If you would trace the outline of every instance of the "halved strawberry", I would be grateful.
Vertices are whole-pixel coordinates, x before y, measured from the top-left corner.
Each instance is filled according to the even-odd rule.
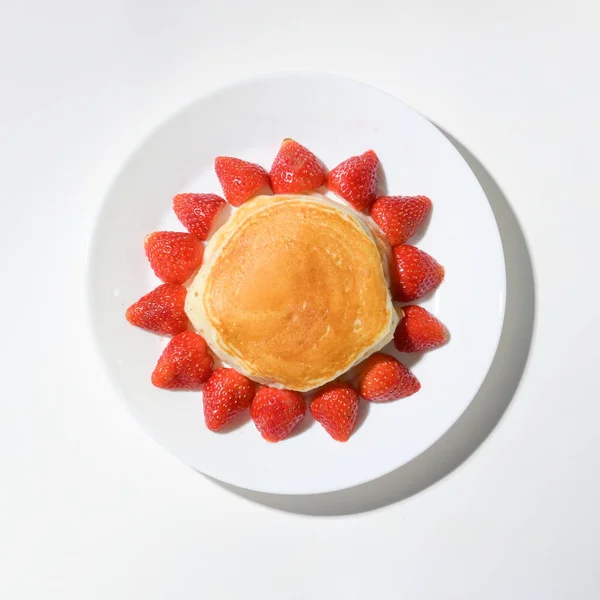
[[[164,350],[152,374],[151,381],[157,387],[165,389],[198,389],[209,377],[212,371],[213,363],[213,358],[209,353],[208,347],[204,339],[196,333],[191,331],[185,331],[174,336]]]
[[[182,224],[187,228],[190,233],[194,234],[201,240],[206,240],[209,236],[210,231],[216,217],[226,203],[222,198],[214,194],[185,193],[176,195],[173,199],[173,208],[175,213]]]
[[[399,323],[394,334],[394,344],[398,351],[403,352],[419,352],[433,349],[442,345],[447,342],[449,335],[447,328],[435,317],[425,309],[419,306],[413,305],[403,307],[404,317]]]
[[[161,231],[148,234],[144,241],[145,251],[150,264],[157,277],[166,283],[181,284],[185,283],[202,264],[204,248],[198,237],[190,233]]]
[[[173,335],[185,331],[188,325],[188,319],[184,311],[184,307],[187,290],[182,285],[170,284],[162,284],[141,298],[129,307],[126,313],[127,320],[132,324],[147,330],[166,335]]]
[[[328,178],[328,188],[347,201],[355,208],[361,211],[367,209],[375,201],[377,190],[379,171],[379,160],[374,151],[370,150],[361,155],[350,157],[330,171]]]
[[[360,395],[367,400],[377,402],[383,402],[407,397],[417,392],[421,386],[416,377],[403,365],[396,358],[386,354],[378,352],[370,356],[362,365],[360,369],[358,390]]]
[[[344,442],[348,440],[356,424],[360,399],[357,393],[349,383],[341,382],[332,382],[317,392],[310,404],[310,411],[316,421],[320,423],[331,437],[337,441]]]
[[[215,160],[215,170],[222,187],[226,199],[228,203],[234,206],[239,206],[262,191],[268,191],[270,184],[269,175],[262,167],[257,164],[249,162],[233,157],[217,157]]]
[[[212,431],[218,431],[226,425],[238,414],[249,408],[255,393],[255,384],[245,376],[230,368],[218,368],[210,377],[204,386],[203,395],[203,404],[205,421],[208,428]]]
[[[316,156],[305,147],[292,139],[285,138],[271,168],[270,179],[272,190],[277,194],[309,192],[325,185],[327,178],[327,174],[323,165]]]
[[[425,252],[413,246],[407,245],[402,245],[393,248],[393,263],[391,275],[393,296],[397,300],[404,302],[410,302],[422,297],[438,287],[444,277],[444,269],[435,259]]]
[[[302,395],[298,392],[271,388],[262,386],[258,389],[250,407],[250,416],[264,439],[270,442],[277,442],[285,439],[298,424],[303,420],[306,410],[306,404]]]
[[[424,196],[383,196],[376,199],[370,210],[370,215],[377,224],[386,235],[391,245],[395,246],[403,244],[414,234],[429,214],[432,206],[431,200]]]

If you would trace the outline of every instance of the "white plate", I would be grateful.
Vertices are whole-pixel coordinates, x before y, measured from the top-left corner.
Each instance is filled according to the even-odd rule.
[[[304,494],[331,491],[366,482],[402,466],[430,446],[456,421],[474,396],[488,371],[499,339],[504,312],[505,270],[499,234],[488,202],[475,177],[456,150],[430,122],[398,100],[363,84],[331,75],[312,73],[283,73],[244,82],[201,98],[166,121],[137,149],[117,177],[106,198],[98,220],[91,253],[89,286],[93,327],[111,377],[132,414],[157,441],[182,460],[207,475],[244,488],[273,493]],[[276,445],[264,442],[250,421],[225,435],[208,432],[203,423],[201,392],[167,392],[152,387],[149,377],[167,340],[127,324],[124,315],[127,306],[160,283],[152,274],[143,253],[143,238],[150,231],[166,228],[183,230],[171,211],[171,197],[182,191],[222,193],[212,166],[216,155],[231,155],[269,167],[283,137],[292,137],[315,152],[330,169],[349,156],[374,148],[380,158],[389,194],[427,194],[435,205],[429,225],[417,244],[446,266],[446,279],[436,293],[422,303],[448,326],[452,337],[450,344],[429,354],[404,356],[423,386],[421,392],[409,398],[386,404],[362,403],[361,423],[348,443],[335,443],[309,415],[299,433]]]

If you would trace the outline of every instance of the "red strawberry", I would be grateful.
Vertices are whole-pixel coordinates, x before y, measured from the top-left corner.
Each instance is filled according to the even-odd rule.
[[[393,248],[393,254],[394,262],[392,270],[392,290],[395,299],[405,302],[410,302],[422,297],[436,288],[442,281],[444,277],[444,268],[427,253],[413,246],[407,245],[403,245]]]
[[[349,383],[335,382],[326,386],[316,393],[310,405],[310,411],[313,416],[324,428],[334,440],[344,442],[348,440],[354,428],[358,414],[359,402],[359,395]]]
[[[299,392],[271,388],[262,386],[258,389],[250,407],[250,416],[264,439],[270,442],[277,442],[286,438],[290,433],[303,419],[306,411],[306,404],[304,398]]]
[[[181,284],[185,283],[200,266],[202,262],[204,250],[202,243],[195,235],[189,233],[160,231],[147,235],[144,241],[144,246],[146,254],[151,266],[157,277],[166,283]]]
[[[190,233],[194,234],[201,240],[206,240],[208,236],[214,221],[218,214],[225,205],[225,200],[214,194],[206,194],[186,193],[176,195],[173,200],[173,208],[175,213],[182,224],[187,228]]]
[[[359,394],[368,401],[381,402],[407,397],[417,392],[421,386],[416,377],[394,357],[383,353],[374,353],[362,365],[359,377]]]
[[[184,311],[184,306],[187,290],[182,285],[168,284],[162,284],[141,298],[127,309],[126,316],[127,320],[132,324],[147,330],[166,335],[174,335],[187,330],[188,319]]]
[[[370,210],[370,214],[373,219],[386,235],[391,245],[395,246],[403,244],[414,234],[429,214],[432,206],[431,200],[424,196],[383,196],[376,199]]]
[[[151,378],[152,383],[157,387],[165,389],[198,389],[209,377],[212,371],[213,359],[209,353],[207,344],[201,336],[191,331],[185,331],[174,336],[167,345],[158,361]]]
[[[225,197],[230,204],[237,207],[244,203],[261,190],[270,186],[269,175],[261,166],[237,158],[229,157],[217,157],[215,160],[215,170],[224,192]]]
[[[255,384],[245,376],[230,368],[219,368],[210,376],[203,390],[203,401],[205,422],[210,431],[218,431],[226,425],[238,414],[249,408],[255,393]]]
[[[349,158],[330,171],[328,179],[328,188],[347,201],[358,210],[365,210],[373,203],[376,197],[378,179],[379,161],[374,151],[370,150],[363,154]]]
[[[290,138],[285,138],[271,168],[270,179],[272,190],[276,193],[298,193],[311,191],[325,185],[327,178],[326,170],[317,157],[305,147]]]
[[[394,344],[398,351],[403,352],[419,352],[434,349],[444,344],[448,340],[449,334],[447,328],[435,317],[425,309],[419,306],[413,305],[403,307],[404,317],[399,323],[394,334]]]

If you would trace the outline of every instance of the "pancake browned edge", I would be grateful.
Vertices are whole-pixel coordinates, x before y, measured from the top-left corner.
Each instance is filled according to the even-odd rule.
[[[320,194],[260,196],[244,204],[212,238],[206,248],[203,265],[189,287],[186,302],[186,312],[194,328],[204,337],[215,354],[225,362],[257,382],[272,386],[307,392],[336,378],[388,343],[392,338],[398,319],[390,297],[386,247],[370,219]]]

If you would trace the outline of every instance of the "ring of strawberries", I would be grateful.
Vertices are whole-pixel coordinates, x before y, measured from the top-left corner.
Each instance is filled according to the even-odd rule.
[[[304,396],[298,392],[259,386],[230,367],[213,370],[214,360],[204,339],[192,329],[184,310],[186,291],[185,284],[202,265],[204,249],[202,242],[208,239],[217,216],[227,202],[235,207],[262,193],[305,193],[326,187],[359,211],[366,211],[388,239],[393,251],[390,269],[391,289],[394,300],[404,303],[412,303],[434,290],[444,279],[444,269],[434,258],[414,246],[406,244],[427,219],[433,205],[426,196],[377,196],[379,159],[373,150],[349,158],[328,172],[314,153],[290,138],[284,140],[269,172],[256,164],[231,157],[216,157],[215,169],[226,200],[214,194],[184,193],[173,198],[174,213],[189,232],[154,232],[145,237],[144,246],[150,266],[163,283],[129,307],[125,316],[130,323],[150,331],[172,337],[159,359],[151,378],[153,385],[165,389],[203,389],[203,405],[206,424],[211,431],[222,430],[239,414],[249,409],[251,418],[264,439],[271,442],[283,441],[305,417],[307,405]],[[356,383],[334,381],[317,390],[310,402],[309,411],[332,438],[338,441],[347,441],[355,428],[360,398],[373,402],[384,402],[411,396],[422,387],[416,377],[395,357],[378,351],[360,364]],[[421,352],[439,347],[449,339],[448,329],[423,307],[409,304],[401,308],[404,314],[394,334],[394,346],[401,352]]]

